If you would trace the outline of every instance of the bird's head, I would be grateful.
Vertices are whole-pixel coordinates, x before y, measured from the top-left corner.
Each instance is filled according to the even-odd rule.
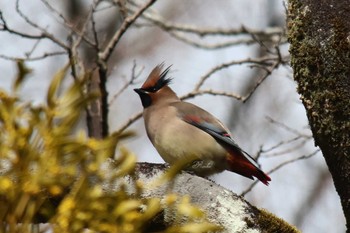
[[[142,102],[143,107],[146,108],[152,105],[159,103],[163,101],[172,100],[174,99],[179,100],[175,93],[171,90],[169,86],[168,86],[172,79],[166,76],[170,70],[171,66],[170,66],[163,70],[164,64],[162,63],[154,68],[144,83],[141,88],[133,89],[139,95]]]

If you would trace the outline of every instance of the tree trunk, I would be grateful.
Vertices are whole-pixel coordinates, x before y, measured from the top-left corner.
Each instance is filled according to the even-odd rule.
[[[298,84],[298,91],[305,107],[316,145],[320,147],[334,181],[335,187],[340,197],[347,224],[347,232],[350,232],[350,5],[348,0],[289,0],[288,11],[288,35],[290,44],[291,64],[294,71],[294,78]]]

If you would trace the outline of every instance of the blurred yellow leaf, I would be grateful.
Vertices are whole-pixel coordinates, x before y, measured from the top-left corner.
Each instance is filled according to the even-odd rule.
[[[7,177],[2,177],[1,175],[0,180],[0,193],[6,194],[11,189],[11,187],[12,189],[14,184],[12,180]]]
[[[23,59],[19,59],[15,62],[17,63],[17,68],[18,72],[15,80],[13,86],[13,90],[16,91],[20,86],[28,75],[28,74],[32,73],[32,69],[28,68],[25,64]]]
[[[134,211],[138,210],[141,205],[142,204],[140,200],[136,200],[130,199],[132,200],[126,200],[119,204],[116,208],[114,212],[115,215],[118,216],[124,216],[127,212]]]
[[[54,108],[56,104],[57,98],[56,100],[56,95],[58,90],[61,85],[61,81],[62,82],[69,67],[69,65],[68,63],[65,67],[55,74],[49,86],[47,94],[47,104],[49,108]]]
[[[178,205],[177,209],[180,214],[189,217],[187,216],[194,218],[200,218],[204,216],[203,210],[202,212],[199,208],[200,207],[195,207],[190,201],[190,196],[186,195],[180,199],[180,203]]]
[[[30,232],[30,228],[26,224],[39,220],[49,222],[53,232],[82,232],[87,229],[93,232],[110,232],[141,233],[152,220],[166,209],[171,209],[175,214],[177,218],[183,220],[182,224],[171,229],[188,229],[197,231],[210,229],[210,225],[205,219],[204,213],[197,207],[191,204],[189,197],[182,197],[176,194],[169,194],[164,202],[159,198],[143,198],[144,187],[150,188],[151,184],[144,184],[137,180],[135,174],[136,156],[130,151],[123,147],[117,148],[118,142],[123,139],[133,136],[133,132],[114,133],[103,139],[89,138],[84,128],[78,128],[77,123],[81,120],[81,116],[89,102],[96,97],[99,93],[85,93],[88,78],[76,78],[66,89],[61,86],[69,68],[68,64],[55,75],[48,89],[46,103],[39,106],[34,106],[30,103],[21,100],[16,96],[0,90],[0,205],[0,221],[8,223],[8,229],[18,229],[18,232]],[[186,164],[182,162],[171,168],[161,179],[151,185],[156,187],[163,183],[171,181]],[[18,88],[29,71],[22,61],[18,61],[19,74],[13,88]],[[120,184],[116,190],[108,193],[105,189],[105,185],[114,185]],[[127,186],[124,181],[124,175],[136,180]],[[107,171],[103,169],[108,160],[111,168]],[[114,156],[117,150],[119,154]]]

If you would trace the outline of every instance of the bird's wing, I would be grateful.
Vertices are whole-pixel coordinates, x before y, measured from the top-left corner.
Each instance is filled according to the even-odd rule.
[[[232,138],[228,130],[224,126],[221,122],[208,112],[190,103],[184,102],[178,102],[171,105],[177,108],[178,112],[178,116],[184,121],[204,131],[212,136],[218,143],[235,151],[242,156],[256,167],[258,168],[260,167],[254,159],[246,152],[240,148],[237,144]]]

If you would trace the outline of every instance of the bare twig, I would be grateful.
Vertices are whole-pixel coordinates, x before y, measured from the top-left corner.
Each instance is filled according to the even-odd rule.
[[[52,12],[63,21],[65,25],[69,25],[70,24],[68,20],[66,19],[62,13],[57,10],[46,0],[41,0],[42,3]],[[70,26],[69,28],[71,28]]]
[[[39,56],[33,57],[22,57],[24,58],[17,57],[13,57],[5,55],[0,54],[0,58],[7,60],[15,61],[20,60],[24,60],[29,62],[32,61],[36,61],[44,59],[48,57],[58,56],[63,55],[67,55],[67,52],[63,51],[56,51],[58,52],[45,53]]]
[[[273,65],[268,68],[265,69],[266,72],[265,73],[256,83],[248,94],[243,98],[242,102],[245,103],[253,94],[256,90],[271,74],[275,69],[277,69],[280,63],[279,61],[278,61],[273,64]]]
[[[132,72],[130,80],[125,83],[121,88],[121,89],[114,94],[109,103],[109,105],[112,105],[115,100],[131,85],[134,84],[135,80],[140,76],[144,68],[143,66],[136,74],[136,64],[135,60],[132,68]]]
[[[47,38],[42,34],[38,35],[33,35],[18,31],[15,30],[9,27],[6,21],[3,16],[1,10],[0,12],[0,18],[1,24],[2,26],[1,31],[6,31],[12,34],[17,35],[24,38],[29,39],[31,39],[38,40]]]
[[[290,127],[285,124],[274,119],[268,116],[266,117],[269,122],[270,120],[270,123],[274,124],[284,129],[289,132],[295,134],[293,135],[301,136],[305,138],[312,138],[312,136],[307,134],[303,134],[300,132]]]
[[[26,58],[27,57],[30,57],[32,55],[39,44],[41,40],[37,40],[34,44],[31,50],[30,51],[25,53]]]
[[[145,4],[136,12],[132,15],[128,17],[125,19],[120,27],[115,33],[104,50],[105,51],[100,52],[99,55],[99,62],[102,63],[106,62],[111,55],[115,47],[124,33],[134,22],[138,17],[154,3],[157,1],[155,0],[150,0]]]
[[[80,38],[88,44],[93,47],[95,46],[95,43],[88,38],[84,33],[85,29],[79,30],[76,29],[76,25],[72,25],[69,21],[46,0],[41,0],[46,7],[52,12],[59,17],[62,21],[64,26],[68,28],[70,30],[71,34],[75,34],[79,36],[79,38]],[[84,25],[86,25],[89,20],[87,20],[91,17],[92,11],[91,9],[90,11],[84,20],[83,18],[84,26],[82,27],[87,27]],[[96,3],[96,1],[94,1],[92,8],[94,8]]]
[[[276,152],[272,153],[270,153],[264,157],[274,157],[283,155],[287,154],[292,153],[292,152],[297,150],[304,146],[304,145],[309,141],[304,139],[299,142],[293,144],[291,148],[282,149]],[[291,141],[290,143],[292,143]],[[284,145],[286,145],[285,143]]]
[[[91,18],[90,18],[92,26],[92,31],[94,39],[95,44],[95,48],[97,52],[100,50],[100,45],[99,40],[97,34],[96,24],[94,16],[94,12],[96,11],[96,8],[98,0],[94,0],[94,2],[91,12],[92,10]]]
[[[210,89],[206,89],[208,90],[201,90],[193,91],[187,94],[180,97],[180,99],[184,100],[187,99],[194,98],[194,97],[206,94],[217,96],[223,96],[233,98],[238,100],[242,100],[243,98],[243,97],[234,93],[227,92],[223,91],[217,91]]]
[[[177,39],[194,47],[212,50],[216,49],[225,48],[237,45],[244,44],[248,45],[257,43],[257,39],[263,43],[263,41],[277,43],[275,44],[286,43],[286,40],[284,30],[282,27],[276,27],[268,28],[263,30],[259,30],[249,29],[243,25],[239,28],[232,29],[200,27],[198,26],[182,24],[178,24],[167,21],[162,17],[154,10],[150,10],[149,12],[145,12],[141,17],[152,23],[150,24],[142,24],[142,26],[153,26],[155,25],[159,27],[176,39]],[[241,36],[246,37],[240,39],[236,38],[236,39],[230,41],[208,44],[199,41],[201,40],[191,39],[187,34],[192,34],[196,35],[200,37],[209,36],[227,36],[234,37]],[[130,3],[131,5],[136,6],[138,5]],[[134,11],[129,9],[130,13]]]
[[[267,56],[265,57],[258,58],[254,59],[250,58],[240,60],[230,61],[232,62],[223,63],[217,66],[210,69],[206,74],[202,76],[196,85],[194,89],[196,91],[200,89],[203,85],[206,80],[213,74],[225,68],[228,68],[234,65],[251,64],[259,64],[264,66],[268,66],[274,63],[272,62],[278,58],[275,57]]]
[[[85,34],[87,30],[89,23],[89,19],[92,18],[94,11],[96,7],[96,5],[98,1],[94,1],[93,5],[91,7],[87,16],[86,15],[86,20],[84,20],[84,23],[80,31],[76,33],[78,34],[78,36],[77,40],[73,43],[72,47],[72,51],[75,52],[76,52],[76,50],[80,44],[82,40],[86,41],[88,40],[90,45],[94,47],[96,46],[96,44],[88,39],[87,38],[86,40]]]
[[[309,159],[310,158],[317,154],[320,150],[321,149],[316,149],[315,151],[307,155],[303,155],[293,159],[291,159],[281,163],[272,169],[268,172],[267,173],[267,174],[271,174],[275,172],[285,166],[289,164],[293,163],[297,161]],[[253,189],[258,182],[256,179],[245,191],[244,191],[239,195],[244,196]]]
[[[279,142],[272,146],[266,149],[261,148],[259,152],[259,153],[264,154],[268,153],[274,150],[275,149],[280,147],[286,145],[296,142],[302,139],[302,144],[306,143],[309,139],[311,139],[311,135],[310,138],[306,138],[304,136],[300,135],[297,136],[292,138],[288,140],[284,140]],[[272,153],[274,154],[270,154],[266,155],[266,157],[270,157],[275,156],[280,154],[282,153]]]
[[[61,41],[56,37],[48,32],[48,31],[41,27],[37,24],[32,21],[20,10],[19,5],[19,0],[16,0],[16,10],[19,15],[30,25],[35,28],[41,31],[41,36],[36,36],[36,38],[31,38],[34,39],[39,39],[46,38],[50,40],[58,45],[63,48],[67,50],[68,50],[69,47],[63,42]],[[29,38],[27,34],[18,32],[17,33],[13,32],[18,35],[19,35],[23,37]],[[7,31],[11,32],[8,30],[7,30]]]
[[[118,5],[119,11],[121,14],[124,20],[127,16],[128,11],[126,5],[126,1],[124,0],[117,0],[116,3],[117,7]]]
[[[217,43],[213,43],[211,44],[205,43],[195,40],[183,35],[180,33],[176,31],[165,31],[168,33],[173,37],[178,40],[195,47],[203,49],[212,50],[220,49],[244,44],[249,45],[256,43],[253,39],[249,38],[237,39],[230,41]]]
[[[260,37],[270,37],[276,35],[280,36],[284,34],[284,29],[280,27],[273,27],[262,30],[258,30],[250,29],[242,25],[240,28],[233,29],[217,28],[203,28],[196,26],[192,25],[178,24],[168,22],[158,14],[153,11],[150,13],[145,13],[142,17],[148,20],[167,31],[178,31],[196,34],[200,36],[217,35],[225,36],[242,35],[250,35],[254,34]]]
[[[91,9],[88,14],[80,31],[81,32],[77,32],[78,36],[76,40],[74,40],[72,36],[71,41],[71,45],[69,49],[68,50],[68,55],[69,59],[71,62],[71,72],[74,79],[77,79],[78,77],[78,72],[76,68],[77,61],[76,63],[76,61],[79,56],[78,53],[78,48],[82,41],[85,37],[84,35],[87,29],[89,20],[88,20],[91,16],[93,13],[93,9],[92,9]],[[74,28],[69,26],[69,24],[65,24],[70,27],[72,32],[75,31]],[[91,7],[93,8],[95,6]],[[88,111],[88,109],[85,110]]]
[[[120,127],[119,128],[116,132],[118,134],[122,133],[125,130],[133,123],[137,120],[141,118],[142,114],[142,112],[139,112],[135,114],[128,119],[127,122],[126,122]]]

